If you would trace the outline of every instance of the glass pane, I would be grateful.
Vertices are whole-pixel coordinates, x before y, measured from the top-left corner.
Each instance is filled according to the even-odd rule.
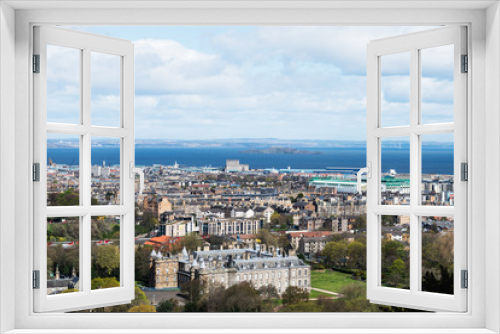
[[[92,279],[91,286],[92,290],[116,287],[120,287],[120,216],[93,216],[91,219],[91,231],[92,245],[91,249],[92,261],[91,275]]]
[[[454,206],[454,135],[451,133],[447,134],[421,135],[422,155],[422,187],[421,192],[422,196],[421,201],[421,205],[438,206]]]
[[[114,55],[92,52],[91,55],[91,123],[95,126],[99,126],[120,127],[120,101],[121,57]]]
[[[92,181],[92,193],[91,197],[92,205],[120,205],[120,138],[98,137],[92,137],[91,144],[91,157],[92,165],[91,169]]]
[[[80,135],[71,135],[47,133],[47,206],[76,206],[81,204],[79,199],[80,189],[79,161],[80,149]]]
[[[422,76],[421,81],[421,112],[423,124],[453,122],[454,118],[454,45],[447,45],[438,47],[420,50]]]
[[[404,289],[409,289],[410,283],[409,279],[410,267],[410,216],[399,216],[385,215],[381,217],[382,259],[381,264],[381,285],[383,286]]]
[[[49,217],[47,220],[47,294],[50,295],[64,293],[79,292],[79,263],[80,259],[79,254],[80,217],[64,217],[60,218]]]
[[[381,138],[381,205],[410,205],[410,182],[409,178],[410,166],[410,148],[409,137],[392,137],[390,138]]]
[[[380,57],[381,67],[381,127],[402,126],[410,126],[410,52],[404,52]]]
[[[52,45],[47,45],[47,121],[57,123],[80,124],[80,79],[81,67],[80,63],[81,51],[82,50]]]
[[[449,294],[454,294],[454,220],[450,217],[421,217],[422,229],[422,291]]]

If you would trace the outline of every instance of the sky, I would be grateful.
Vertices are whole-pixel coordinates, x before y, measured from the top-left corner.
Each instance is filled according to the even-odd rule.
[[[366,140],[366,46],[372,40],[428,29],[432,27],[301,27],[297,26],[217,27],[69,27],[78,30],[130,40],[135,44],[135,130],[137,139],[182,139],[261,138],[344,140]],[[453,121],[453,63],[451,46],[422,50],[422,118],[425,123]],[[78,66],[79,56],[74,50],[51,46],[48,55],[48,121],[67,123],[78,123]],[[409,125],[409,53],[382,57],[382,126]],[[92,54],[92,125],[117,126],[119,105],[119,60],[115,56]]]

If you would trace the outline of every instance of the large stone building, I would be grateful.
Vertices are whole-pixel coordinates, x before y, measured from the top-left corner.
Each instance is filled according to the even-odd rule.
[[[265,251],[265,246],[261,249],[259,245],[254,249],[237,249],[202,251],[196,251],[189,255],[184,250],[179,261],[179,284],[193,280],[200,280],[206,292],[212,287],[222,286],[226,288],[246,281],[257,289],[270,286],[274,286],[279,294],[283,293],[290,285],[309,290],[311,281],[311,268],[295,255],[294,251],[290,251],[289,254],[281,253],[279,249],[270,248],[269,251]]]
[[[263,219],[253,218],[248,219],[246,218],[227,218],[223,219],[217,218],[208,218],[206,219],[198,219],[198,225],[200,229],[200,234],[205,236],[209,236],[213,235],[218,236],[232,234],[256,234],[263,226]]]
[[[155,252],[157,251],[153,250],[150,256],[150,273],[149,286],[153,288],[159,289],[168,288],[174,288],[178,287],[178,282],[179,260],[178,256],[174,256],[170,253],[166,253],[164,256],[161,251]]]

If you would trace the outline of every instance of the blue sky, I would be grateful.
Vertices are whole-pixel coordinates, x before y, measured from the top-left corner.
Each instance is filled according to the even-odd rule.
[[[135,46],[135,83],[136,137],[142,139],[277,138],[304,139],[366,140],[366,45],[372,40],[426,29],[430,27],[70,27],[79,30],[131,40]],[[448,46],[440,49],[429,50],[423,59],[422,102],[424,122],[440,122],[452,120],[453,98],[450,51]],[[383,125],[407,125],[409,102],[408,55],[400,55],[383,61],[382,95]],[[94,124],[111,125],[116,123],[118,100],[115,60],[96,57],[93,73],[92,107]],[[49,118],[63,122],[70,122],[67,110],[78,89],[75,78],[63,79],[59,73],[68,73],[69,68],[74,66],[64,52],[52,52],[53,68],[48,77],[55,98],[62,102],[52,105],[49,93]],[[427,61],[439,57],[440,61]]]

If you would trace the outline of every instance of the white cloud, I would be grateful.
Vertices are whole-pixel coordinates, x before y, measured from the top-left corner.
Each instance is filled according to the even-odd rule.
[[[265,137],[363,140],[366,134],[366,45],[372,40],[425,29],[425,27],[257,27],[250,29],[234,29],[228,27],[211,34],[203,34],[203,47],[187,47],[181,40],[143,38],[135,40],[136,138],[170,138],[188,139],[234,137]],[[383,125],[400,125],[407,122],[409,87],[407,59],[400,57],[389,62],[383,81]],[[443,61],[443,67],[425,63],[422,88],[423,104],[432,115],[448,115],[450,111],[450,93],[453,87],[445,69],[450,67],[450,62],[444,62],[450,51],[444,48],[424,57],[436,57]],[[103,121],[111,117],[117,103],[116,80],[112,70],[113,60],[104,58],[95,66],[93,100],[93,119]],[[62,53],[53,52],[52,57],[59,62],[53,71],[54,93],[59,100],[51,107],[62,115],[70,106],[79,87],[73,81],[67,81],[62,73],[73,67],[73,63],[61,61],[67,57]],[[209,27],[200,27],[200,31],[209,30]],[[434,119],[440,116],[428,116]]]

